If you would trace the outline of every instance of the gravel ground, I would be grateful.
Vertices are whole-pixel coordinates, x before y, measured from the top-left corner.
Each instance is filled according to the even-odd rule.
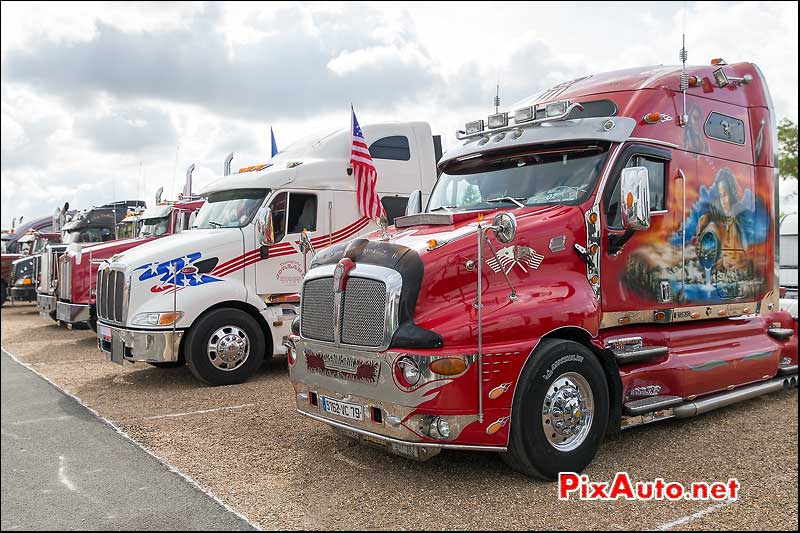
[[[262,528],[279,529],[654,529],[696,513],[706,513],[676,525],[674,529],[798,530],[798,403],[796,390],[768,395],[691,419],[671,420],[626,431],[619,439],[607,441],[585,473],[594,481],[611,481],[618,471],[628,471],[635,482],[660,478],[678,482],[739,480],[742,486],[740,499],[725,506],[711,502],[602,502],[558,501],[555,484],[530,480],[510,470],[494,454],[445,451],[426,463],[413,462],[336,436],[330,429],[296,414],[285,358],[278,358],[246,384],[214,388],[200,386],[187,369],[160,369],[141,364],[120,366],[107,362],[97,349],[92,331],[68,331],[39,316],[34,306],[2,307],[2,346],[115,423],[148,448],[190,476]]]

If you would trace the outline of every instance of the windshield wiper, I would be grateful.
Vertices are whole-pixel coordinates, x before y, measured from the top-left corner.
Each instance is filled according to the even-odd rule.
[[[449,211],[459,206],[452,205],[450,206],[440,206],[429,211],[432,212],[443,209]]]
[[[526,206],[518,200],[525,200],[525,198],[515,198],[506,196],[504,197],[500,197],[486,200],[487,203],[502,202],[510,202],[516,204],[520,209]]]

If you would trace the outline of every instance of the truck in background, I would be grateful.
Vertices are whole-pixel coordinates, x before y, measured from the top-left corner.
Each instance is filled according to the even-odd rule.
[[[65,204],[64,208],[58,211],[54,217],[59,225],[61,233],[61,244],[49,245],[41,257],[39,265],[39,283],[37,289],[37,304],[41,315],[56,319],[58,276],[58,259],[69,247],[76,252],[86,245],[114,240],[116,236],[117,224],[128,216],[129,210],[146,208],[146,202],[138,200],[128,200],[115,202],[77,212],[68,216],[69,203]]]
[[[96,284],[98,266],[104,261],[117,254],[159,238],[189,229],[189,221],[205,201],[201,198],[189,197],[176,202],[161,201],[162,187],[156,195],[156,204],[138,214],[129,216],[121,222],[130,224],[139,231],[134,238],[119,238],[113,241],[93,245],[77,250],[67,250],[59,259],[59,283],[57,291],[57,304],[56,319],[70,329],[76,325],[87,326],[96,329]]]
[[[2,254],[0,257],[0,305],[4,304],[7,298],[10,296],[9,291],[11,284],[10,279],[12,263],[28,255],[25,250],[29,245],[22,246],[21,239],[30,239],[29,233],[37,231],[46,232],[54,231],[52,227],[52,219],[49,217],[38,218],[23,224],[20,218],[20,226],[17,227],[15,218],[11,230],[4,230],[3,235],[3,245]]]
[[[9,275],[9,295],[12,301],[34,301],[36,297],[36,290],[39,279],[38,275],[40,258],[48,245],[61,243],[61,236],[59,232],[49,232],[31,231],[26,236],[19,240],[19,250],[23,256],[12,262]]]
[[[374,234],[318,252],[303,282],[300,318],[290,338],[288,360],[299,413],[369,443],[380,443],[394,453],[425,460],[445,449],[498,451],[512,468],[531,476],[553,479],[561,472],[580,472],[591,462],[607,433],[655,421],[688,417],[797,384],[797,341],[790,316],[778,308],[778,244],[775,159],[777,122],[764,76],[754,64],[716,61],[710,66],[640,68],[588,76],[560,84],[509,110],[466,124],[458,143],[439,162],[440,175],[425,211],[397,219],[387,235]]]
[[[284,343],[297,310],[306,253],[352,239],[369,231],[370,220],[359,214],[349,161],[352,143],[351,131],[345,129],[322,135],[317,134],[293,144],[265,164],[246,167],[207,186],[202,194],[207,200],[197,215],[193,231],[159,239],[111,258],[100,266],[97,284],[98,346],[113,362],[143,362],[166,365],[187,364],[198,379],[214,386],[244,381],[275,354],[285,353]],[[362,128],[378,172],[377,189],[389,220],[402,213],[413,189],[429,190],[436,176],[436,162],[441,146],[426,122],[373,124]]]

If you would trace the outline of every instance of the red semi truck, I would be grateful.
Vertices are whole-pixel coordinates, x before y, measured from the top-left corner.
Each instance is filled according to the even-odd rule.
[[[161,202],[158,194],[156,205],[138,214],[136,224],[138,236],[131,238],[124,238],[75,250],[68,249],[59,259],[56,319],[71,329],[76,324],[84,324],[95,328],[97,318],[95,304],[97,289],[96,284],[98,268],[101,263],[115,255],[158,238],[180,232],[189,228],[193,216],[204,203],[204,199],[191,197],[175,202]]]
[[[441,173],[423,213],[412,209],[387,230],[318,252],[303,282],[300,315],[289,341],[289,369],[299,413],[395,453],[424,460],[447,448],[500,452],[513,469],[550,480],[563,471],[580,471],[590,463],[607,433],[672,417],[687,417],[797,384],[796,322],[778,307],[776,195],[776,120],[765,79],[755,64],[714,61],[711,66],[640,68],[583,77],[545,91],[505,112],[469,123],[437,165]]]

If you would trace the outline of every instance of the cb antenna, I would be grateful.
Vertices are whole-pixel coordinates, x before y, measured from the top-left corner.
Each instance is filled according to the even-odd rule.
[[[499,83],[498,81],[496,88],[496,95],[494,98],[495,113],[496,115],[499,111],[500,102],[499,91]]]
[[[682,71],[680,77],[680,87],[683,97],[683,112],[679,120],[679,125],[684,128],[688,122],[688,116],[686,110],[686,95],[689,85],[689,76],[686,70],[686,62],[688,58],[688,55],[685,44],[685,34],[683,34],[683,38],[682,47],[679,53],[679,58],[682,63]]]

